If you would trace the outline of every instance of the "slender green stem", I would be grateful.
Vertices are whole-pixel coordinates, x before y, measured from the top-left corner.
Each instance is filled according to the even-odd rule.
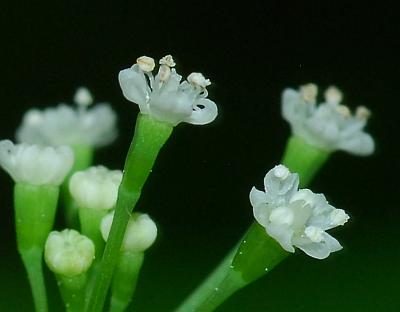
[[[42,255],[45,242],[49,233],[53,227],[59,192],[59,188],[54,186],[39,186],[17,183],[14,188],[14,202],[17,242],[18,250],[22,258],[25,268],[27,272],[35,304],[36,311],[47,311],[47,301],[42,266]]]
[[[48,312],[47,299],[44,279],[43,275],[42,260],[42,256],[43,250],[38,247],[32,247],[32,248],[21,251],[20,252],[25,268],[27,272],[29,283],[31,288],[36,312]]]
[[[328,159],[330,155],[330,152],[320,149],[308,144],[300,138],[295,136],[291,136],[288,140],[282,161],[282,163],[289,168],[291,172],[299,173],[300,179],[300,186],[303,187],[309,184],[319,170],[322,166]]]
[[[123,251],[120,255],[118,261],[113,277],[112,281],[111,290],[111,297],[110,312],[120,312],[125,311],[128,307],[132,299],[135,290],[141,267],[143,263],[144,257],[144,252],[136,253],[129,251]]]
[[[89,298],[89,302],[86,311],[95,312],[101,312],[103,308],[108,289],[110,284],[113,272],[117,262],[121,245],[130,216],[140,196],[142,188],[146,180],[152,169],[154,163],[160,150],[171,134],[173,129],[172,125],[157,121],[146,115],[139,114],[137,120],[134,138],[129,149],[125,164],[123,177],[119,189],[117,202],[113,221],[101,263],[100,272],[96,278],[94,289]]]
[[[85,289],[87,282],[87,277],[86,273],[80,275],[72,277],[68,277],[59,275],[56,275],[57,280],[61,295],[66,308],[66,312],[79,312],[84,311],[85,295]]]
[[[86,236],[92,240],[95,246],[95,251],[96,259],[98,259],[99,261],[104,249],[104,241],[101,234],[100,227],[101,221],[104,216],[108,213],[108,210],[100,209],[102,210],[80,207],[79,208],[79,218],[81,226],[81,234]]]
[[[272,269],[290,254],[282,249],[278,243],[266,234],[264,229],[257,223],[253,223],[243,238],[239,241],[238,246],[231,251],[209,277],[183,303],[175,312],[206,312],[213,311],[228,298],[237,291],[252,282],[264,275]]]
[[[215,289],[219,289],[220,286],[223,282],[230,268],[233,259],[237,251],[238,246],[235,246],[224,258],[220,263],[214,270],[192,293],[178,308],[175,312],[194,311],[202,303],[208,300],[208,298],[214,296]],[[218,292],[221,293],[221,291]]]
[[[238,290],[246,285],[243,280],[239,272],[233,270],[229,270],[217,284],[211,289],[206,289],[204,295],[203,293],[199,293],[190,298],[181,306],[175,312],[209,312],[213,311],[220,305],[228,298]],[[221,269],[225,271],[222,267]]]

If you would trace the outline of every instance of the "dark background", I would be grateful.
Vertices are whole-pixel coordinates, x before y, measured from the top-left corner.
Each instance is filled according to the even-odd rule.
[[[135,299],[138,311],[171,311],[201,280],[240,237],[252,221],[252,210],[247,198],[252,185],[261,187],[264,173],[279,162],[290,130],[280,114],[280,94],[284,88],[315,81],[322,89],[333,83],[344,91],[346,104],[352,107],[365,104],[374,112],[367,129],[376,139],[376,154],[363,159],[340,152],[334,154],[309,188],[317,192],[323,192],[334,206],[345,209],[353,217],[349,223],[334,233],[345,249],[322,261],[311,259],[299,251],[270,273],[226,302],[218,311],[399,311],[400,245],[398,191],[399,98],[400,66],[397,45],[400,33],[395,8],[370,4],[364,7],[327,2],[325,7],[302,3],[297,5],[287,2],[243,2],[238,5],[195,1],[127,1],[101,2],[47,1],[43,2],[15,1],[0,10],[2,35],[0,96],[2,111],[0,118],[0,138],[12,138],[24,112],[29,108],[53,106],[60,102],[71,102],[75,89],[82,85],[89,87],[98,101],[110,101],[118,114],[120,135],[112,146],[98,151],[95,163],[121,169],[133,132],[138,107],[123,98],[117,79],[118,71],[132,65],[138,56],[147,55],[157,59],[171,53],[178,63],[177,70],[185,76],[193,71],[202,71],[213,83],[209,90],[210,96],[218,105],[220,112],[216,122],[205,126],[179,125],[162,151],[137,208],[150,214],[159,224],[159,240],[148,253]],[[0,175],[0,239],[0,311],[32,311],[29,290],[15,247],[12,211],[12,181],[3,171]],[[49,273],[49,287],[53,293],[52,311],[62,311],[53,279]]]

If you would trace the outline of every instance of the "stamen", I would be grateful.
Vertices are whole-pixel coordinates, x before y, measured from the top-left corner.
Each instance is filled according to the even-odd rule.
[[[35,110],[31,110],[33,111],[28,112],[25,117],[24,120],[27,124],[33,126],[41,124],[42,120],[43,122],[43,117],[40,111]]]
[[[367,108],[364,106],[359,106],[358,108],[357,106],[355,117],[356,115],[356,118],[365,120],[369,118],[371,114],[371,111]]]
[[[282,165],[279,165],[274,168],[274,175],[278,178],[282,180],[286,179],[290,173],[287,167],[286,167]]]
[[[136,61],[136,62],[141,70],[145,72],[150,72],[154,69],[155,65],[154,59],[150,57],[144,56],[140,56]]]
[[[315,103],[318,92],[318,88],[315,84],[311,83],[299,87],[301,88],[300,89],[300,94],[304,101],[311,103]]]
[[[325,232],[320,228],[315,226],[308,226],[307,228],[306,226],[305,232],[306,236],[313,242],[319,243],[320,242],[323,240],[323,235],[321,235]]]
[[[191,73],[187,78],[187,81],[193,85],[194,86],[198,86],[202,88],[205,88],[211,84],[210,80],[205,78],[203,75],[204,74],[193,72],[195,73]]]
[[[342,102],[343,96],[342,92],[337,88],[335,86],[331,86],[327,88],[324,94],[324,99],[325,97],[326,102],[330,103],[334,103],[338,104]]]
[[[345,118],[347,118],[351,116],[351,112],[349,108],[345,105],[340,105],[336,107],[336,111]]]
[[[160,59],[159,64],[161,65],[165,65],[169,67],[174,67],[176,64],[172,56],[171,55],[168,55],[164,56],[164,57]]]
[[[84,108],[91,105],[93,102],[93,98],[90,92],[87,88],[83,87],[79,87],[81,88],[78,88],[74,96],[74,102],[79,106]]]

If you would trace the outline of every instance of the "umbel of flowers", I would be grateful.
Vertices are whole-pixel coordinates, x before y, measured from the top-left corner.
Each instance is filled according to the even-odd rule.
[[[306,186],[319,169],[326,161],[332,152],[340,150],[359,156],[366,156],[373,153],[375,146],[373,138],[364,130],[371,112],[363,106],[357,107],[354,115],[346,105],[342,104],[343,95],[340,90],[332,86],[325,90],[323,103],[317,105],[318,87],[314,84],[305,84],[297,90],[288,88],[283,91],[282,98],[282,117],[289,122],[292,130],[292,135],[288,140],[282,163],[302,176],[300,183]]]
[[[290,124],[294,135],[301,138],[309,144],[326,151],[343,150],[353,154],[362,156],[369,155],[374,151],[374,142],[371,136],[363,131],[364,128],[370,115],[370,111],[363,106],[357,107],[354,116],[348,107],[341,103],[343,98],[342,92],[334,86],[330,87],[325,91],[324,96],[325,101],[318,105],[317,102],[318,89],[316,85],[312,84],[308,84],[300,87],[299,91],[292,89],[285,89],[282,96],[282,115]]]
[[[176,64],[171,55],[167,55],[160,60],[158,73],[154,76],[153,71],[155,67],[155,62],[152,58],[145,56],[138,58],[136,63],[130,68],[123,70],[119,73],[119,81],[124,95],[128,100],[138,104],[142,114],[151,115],[154,119],[176,125],[181,122],[203,125],[212,122],[216,117],[218,113],[216,104],[207,98],[208,93],[206,87],[211,84],[210,80],[205,78],[201,73],[191,73],[186,80],[182,82],[182,76],[178,74],[174,68]]]
[[[190,73],[185,80],[175,69],[176,63],[170,54],[158,60],[158,70],[154,58],[145,56],[139,57],[134,65],[120,72],[118,78],[124,96],[139,106],[135,134],[128,152],[123,171],[110,170],[103,166],[90,167],[94,148],[110,143],[116,137],[115,114],[105,103],[89,109],[94,99],[86,88],[77,89],[74,100],[78,107],[72,108],[63,104],[42,111],[34,109],[28,111],[17,133],[18,140],[25,142],[17,145],[8,140],[0,141],[0,164],[15,181],[14,197],[18,248],[27,271],[33,294],[36,311],[47,312],[47,301],[42,270],[43,248],[47,265],[55,273],[64,303],[67,311],[103,312],[106,298],[110,298],[110,311],[122,311],[129,309],[146,251],[157,238],[157,226],[149,215],[133,211],[159,152],[172,133],[175,126],[184,123],[203,125],[210,123],[217,117],[218,111],[216,104],[208,98],[207,87],[212,83],[199,72]],[[325,102],[317,104],[317,87],[309,83],[298,90],[286,89],[282,97],[282,115],[291,125],[292,131],[282,163],[269,171],[265,176],[263,189],[252,188],[249,195],[255,222],[211,275],[177,308],[177,312],[212,311],[231,295],[265,274],[298,249],[315,259],[324,259],[343,248],[331,234],[331,230],[345,224],[349,218],[347,213],[330,205],[323,194],[317,194],[308,189],[300,188],[309,183],[315,174],[333,151],[342,150],[358,155],[370,155],[374,149],[374,141],[364,130],[370,112],[364,107],[358,107],[353,115],[342,102],[342,93],[335,87],[328,88],[324,94]],[[73,229],[51,232],[61,182],[69,197],[71,206],[79,214],[80,232]]]
[[[294,246],[297,247],[313,258],[322,259],[328,257],[330,253],[342,249],[338,241],[327,233],[326,231],[335,227],[342,225],[348,221],[349,217],[342,209],[337,209],[330,205],[323,194],[316,194],[308,189],[304,189],[298,190],[299,178],[296,173],[290,173],[288,169],[282,165],[278,165],[267,173],[264,180],[264,185],[265,191],[260,191],[253,187],[250,193],[250,200],[253,207],[254,217],[259,224],[264,227],[268,235],[274,238],[287,252],[295,252]]]
[[[83,147],[94,148],[104,146],[112,142],[115,138],[117,134],[116,125],[116,115],[108,103],[103,103],[98,104],[91,108],[90,107],[93,103],[93,97],[88,89],[81,87],[75,92],[74,101],[77,107],[73,107],[65,104],[60,104],[56,107],[51,107],[41,110],[33,108],[27,111],[24,116],[22,123],[17,131],[17,137],[18,141],[28,143],[55,146],[65,145],[75,147]]]

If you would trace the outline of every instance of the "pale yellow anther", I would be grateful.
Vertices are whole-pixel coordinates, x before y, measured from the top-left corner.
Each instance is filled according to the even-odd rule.
[[[82,107],[86,107],[92,104],[93,102],[93,98],[90,92],[87,88],[83,87],[79,87],[81,88],[78,88],[74,96],[74,102],[78,104],[78,105]]]
[[[300,89],[300,94],[303,100],[310,103],[315,103],[318,92],[318,88],[315,84],[311,83],[299,87],[301,88]]]
[[[171,71],[170,67],[166,65],[161,65],[159,68],[158,76],[160,81],[164,82],[165,81],[170,77]]]
[[[42,113],[36,110],[32,110],[27,113],[24,119],[24,123],[25,122],[30,125],[39,125],[43,122],[43,118]]]
[[[370,116],[371,115],[371,111],[367,108],[364,106],[359,106],[358,108],[357,106],[356,112],[355,114],[356,118],[363,119],[368,119]]]
[[[155,62],[153,58],[145,56],[140,56],[142,57],[137,58],[136,62],[141,70],[145,72],[150,72],[154,69],[155,65]]]
[[[165,65],[169,67],[174,67],[176,64],[172,56],[171,55],[168,55],[164,56],[164,57],[160,59],[159,64],[161,65]]]
[[[351,112],[349,108],[345,105],[339,105],[336,107],[336,111],[341,115],[346,118],[350,117],[351,116]]]
[[[327,88],[324,94],[324,99],[325,97],[326,102],[331,103],[339,103],[341,102],[343,98],[343,94],[342,93],[339,89],[334,86],[331,86]]]
[[[196,86],[200,86],[201,88],[205,88],[211,84],[210,80],[205,78],[203,75],[204,74],[193,72],[195,73],[191,73],[187,78],[187,81],[193,85]]]
[[[278,178],[282,180],[284,180],[289,176],[290,172],[288,168],[282,165],[279,165],[274,168],[274,175]]]

